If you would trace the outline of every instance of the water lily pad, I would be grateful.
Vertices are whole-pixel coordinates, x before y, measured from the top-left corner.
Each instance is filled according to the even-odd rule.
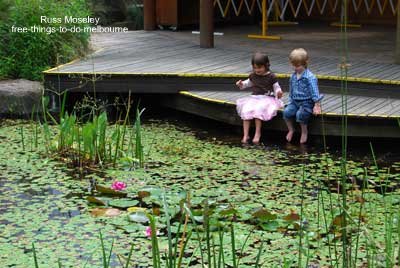
[[[138,207],[130,207],[126,210],[131,213],[140,212],[146,212],[146,208]]]
[[[236,209],[232,208],[227,208],[229,209],[225,209],[219,212],[220,215],[223,216],[235,215],[239,212]]]
[[[264,221],[275,220],[277,217],[277,215],[271,213],[267,210],[263,208],[260,208],[253,213],[253,217],[254,217],[262,221]]]
[[[91,196],[89,196],[85,199],[91,203],[97,204],[100,205],[105,206],[107,205],[106,202],[97,197]]]
[[[292,211],[290,214],[286,215],[283,219],[290,222],[295,221],[296,221],[300,220],[300,216],[296,213]]]
[[[129,220],[133,222],[142,223],[147,223],[149,220],[145,213],[143,212],[137,212],[129,215]]]
[[[138,191],[138,196],[141,200],[142,199],[146,197],[149,197],[150,196],[150,192],[146,191]]]
[[[138,191],[138,195],[140,199],[150,196],[154,196],[156,197],[161,196],[163,190],[158,187],[151,186],[147,186],[145,187],[144,187]]]
[[[123,209],[135,206],[136,205],[140,202],[136,200],[126,199],[115,199],[109,202],[109,204],[110,206],[119,208]]]
[[[108,187],[105,187],[100,185],[96,185],[96,190],[101,193],[109,195],[124,197],[128,195],[127,194],[126,192],[118,191],[112,189]]]
[[[273,220],[274,221],[270,221],[266,223],[261,224],[260,226],[261,226],[263,230],[268,231],[269,231],[273,232],[277,230],[279,226],[279,223],[277,221]]]
[[[117,216],[121,214],[121,211],[117,209],[113,208],[96,208],[91,211],[91,215],[96,216],[94,217],[102,216],[113,217]]]
[[[146,228],[142,225],[138,225],[131,223],[130,224],[120,227],[122,229],[126,232],[129,233],[138,233],[140,231],[144,231],[144,228]]]

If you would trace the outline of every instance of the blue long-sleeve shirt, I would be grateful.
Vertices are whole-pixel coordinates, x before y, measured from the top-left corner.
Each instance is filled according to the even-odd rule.
[[[297,75],[294,72],[290,78],[289,84],[290,92],[289,97],[289,101],[294,100],[307,100],[312,99],[313,102],[318,102],[322,100],[323,96],[324,95],[320,95],[318,87],[318,82],[316,77],[308,68],[306,68],[299,79],[297,79]]]

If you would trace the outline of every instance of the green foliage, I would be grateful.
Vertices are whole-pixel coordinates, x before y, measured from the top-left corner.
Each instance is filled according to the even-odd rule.
[[[12,32],[11,26],[26,27],[30,30],[32,26],[48,27],[55,27],[57,30],[60,26],[77,27],[83,27],[88,25],[80,24],[64,24],[64,16],[83,17],[90,15],[85,0],[60,1],[54,0],[30,0],[26,1],[16,0],[12,2],[7,18],[0,22],[0,34],[1,38],[0,47],[0,78],[24,78],[32,80],[40,80],[42,77],[42,71],[50,67],[69,61],[77,56],[81,56],[87,51],[89,39],[89,33],[74,33],[70,32],[62,33],[58,31],[50,34],[45,30],[41,32],[29,32],[24,33]],[[61,18],[61,23],[41,23],[40,19],[41,15],[50,18]],[[0,0],[0,11],[4,7],[9,6],[7,0]],[[0,12],[0,18],[5,16]]]
[[[127,15],[128,19],[134,23],[135,27],[135,29],[143,29],[143,19],[144,21],[143,12],[143,8],[136,0],[128,7],[128,11]]]
[[[0,0],[0,22],[6,20],[8,18],[8,14],[11,3],[11,1],[9,0]]]

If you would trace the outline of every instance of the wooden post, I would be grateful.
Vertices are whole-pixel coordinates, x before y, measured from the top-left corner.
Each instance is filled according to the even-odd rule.
[[[213,15],[214,17],[213,10],[214,10],[213,5],[213,0],[200,0],[200,47],[205,48],[213,48],[214,46],[214,34]]]
[[[156,29],[156,1],[154,0],[143,0],[144,8],[144,30],[149,31],[151,31]]]
[[[396,47],[395,58],[395,62],[396,64],[400,64],[400,0],[398,0],[397,11],[397,18],[396,35]]]

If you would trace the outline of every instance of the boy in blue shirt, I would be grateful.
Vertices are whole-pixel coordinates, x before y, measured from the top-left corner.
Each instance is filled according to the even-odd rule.
[[[289,85],[290,91],[289,98],[289,102],[285,109],[284,108],[283,116],[288,128],[288,132],[286,136],[287,141],[291,142],[295,130],[294,125],[294,119],[301,125],[301,134],[300,143],[303,144],[307,142],[308,132],[307,124],[312,114],[316,115],[321,113],[321,108],[320,101],[322,100],[323,96],[319,94],[317,79],[315,75],[307,68],[308,64],[308,53],[302,48],[297,48],[292,51],[289,56],[290,63],[293,66],[294,72],[290,78]]]

